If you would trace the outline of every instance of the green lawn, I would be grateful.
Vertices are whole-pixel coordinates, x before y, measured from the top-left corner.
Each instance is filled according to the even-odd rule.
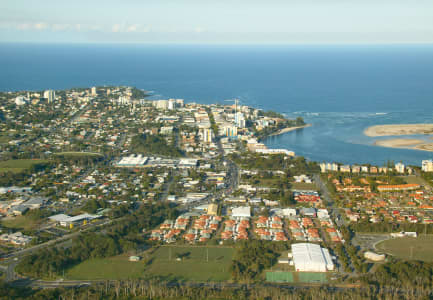
[[[157,277],[167,279],[202,281],[219,281],[228,280],[230,276],[229,268],[234,251],[232,248],[218,247],[162,246],[151,253],[147,254],[144,259],[138,262],[128,262],[128,256],[124,255],[109,258],[88,260],[70,269],[66,273],[66,278],[76,280],[80,279],[84,280],[101,279],[128,279]],[[177,254],[188,254],[180,261],[177,260]]]
[[[49,160],[31,159],[15,159],[17,160],[12,160],[0,161],[0,172],[9,172],[7,171],[18,173],[24,170],[28,169],[35,164],[43,163],[47,163],[48,161]]]
[[[395,238],[384,241],[376,245],[376,249],[385,253],[395,256],[399,258],[410,260],[409,259],[426,261],[433,262],[433,235],[428,235],[426,236],[422,235],[416,238],[405,237],[403,238]]]
[[[296,183],[298,182],[293,182],[292,185],[292,189],[295,190],[311,190],[318,191],[318,190],[317,186],[313,183],[308,183],[302,182]]]
[[[8,143],[10,141],[10,137],[8,135],[4,134],[0,134],[0,144]]]
[[[53,154],[56,155],[66,157],[86,157],[84,156],[95,157],[101,156],[103,155],[99,153],[89,152],[61,152]]]
[[[84,262],[68,270],[65,275],[66,279],[76,280],[80,279],[84,280],[101,279],[134,279],[142,277],[145,267],[144,261],[132,262],[128,261],[128,256],[122,255],[109,258],[91,259]]]
[[[146,270],[146,274],[159,276],[172,279],[200,281],[222,281],[230,279],[229,269],[234,251],[234,248],[222,247],[212,247],[168,246],[158,248],[151,256],[152,261]],[[176,254],[184,254],[190,253],[187,257],[178,262],[176,259]]]
[[[2,219],[1,224],[3,227],[8,228],[19,230],[33,230],[37,229],[41,221],[39,220],[35,220],[25,216],[19,216],[15,217],[11,217],[6,219]]]
[[[412,175],[410,176],[404,176],[404,180],[409,184],[417,184],[424,185],[425,183],[422,178],[417,177],[419,176]]]

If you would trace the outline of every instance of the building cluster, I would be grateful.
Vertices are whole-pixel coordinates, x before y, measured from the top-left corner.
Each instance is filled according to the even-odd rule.
[[[399,224],[405,223],[420,224],[433,224],[433,206],[428,207],[430,208],[426,208],[415,211],[411,208],[387,208],[365,209],[362,210],[358,209],[345,208],[345,212],[346,218],[351,222],[358,223],[356,222],[366,221],[372,223],[379,223],[383,222]]]
[[[391,171],[402,174],[407,173],[411,174],[413,172],[412,168],[406,166],[402,163],[395,163],[394,168],[384,167],[386,166],[380,167],[374,166],[344,165],[339,164],[335,163],[326,163],[324,162],[319,165],[322,173],[333,172],[351,173],[356,174],[362,173],[375,174],[386,174]]]
[[[198,167],[198,159],[190,158],[182,158],[178,159],[155,157],[147,157],[140,154],[137,155],[133,154],[126,157],[121,158],[116,164],[117,167],[138,168],[142,167],[145,168],[157,167],[176,168],[194,168]]]
[[[28,244],[32,241],[32,237],[25,235],[20,232],[14,232],[16,233],[8,234],[4,234],[0,235],[0,241],[7,243],[14,244],[12,245],[24,246]]]
[[[24,195],[26,196],[16,198],[15,200],[7,201],[0,203],[0,214],[7,216],[20,216],[27,212],[28,210],[39,209],[45,206],[48,202],[48,198],[35,196]],[[18,189],[21,190],[23,189]]]
[[[224,221],[224,228],[222,232],[221,233],[221,239],[224,240],[232,240],[236,241],[241,240],[248,240],[249,238],[249,233],[248,231],[250,227],[250,218],[248,217],[232,217]]]
[[[288,239],[284,230],[284,222],[280,217],[276,216],[271,217],[259,216],[254,222],[255,229],[254,230],[259,239],[263,240],[272,241],[287,241]]]

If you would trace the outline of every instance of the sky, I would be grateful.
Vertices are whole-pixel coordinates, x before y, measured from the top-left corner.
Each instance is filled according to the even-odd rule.
[[[0,0],[0,42],[65,43],[231,43],[239,44],[296,43],[294,44],[319,43],[433,43],[433,0],[239,0]]]

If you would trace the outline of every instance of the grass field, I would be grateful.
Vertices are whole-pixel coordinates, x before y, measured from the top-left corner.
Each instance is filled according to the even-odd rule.
[[[410,260],[419,260],[433,262],[433,235],[429,235],[425,236],[421,235],[420,237],[414,238],[407,237],[390,239],[382,242],[376,245],[376,249],[383,252],[394,256],[400,258]]]
[[[22,171],[28,169],[35,164],[48,162],[48,160],[32,159],[18,159],[16,160],[12,160],[0,161],[0,172],[8,172],[8,171],[17,173]]]
[[[157,249],[152,253],[149,252],[142,261],[136,262],[128,262],[128,256],[124,255],[109,258],[88,260],[70,269],[66,273],[66,278],[76,280],[80,279],[84,280],[101,279],[129,279],[158,277],[170,280],[172,279],[186,281],[190,280],[199,281],[219,281],[228,280],[230,276],[229,268],[234,251],[232,248],[214,247],[169,246],[164,246]],[[183,259],[179,261],[176,259],[178,254],[185,255]]]
[[[92,157],[98,157],[103,155],[99,153],[89,152],[60,152],[53,155],[56,155],[66,157],[83,157],[87,156]]]
[[[318,191],[318,190],[317,186],[313,183],[308,183],[302,182],[296,183],[298,182],[293,182],[292,185],[292,189],[295,190],[311,190]]]
[[[134,279],[143,277],[145,266],[144,261],[135,262],[131,262],[128,260],[128,256],[122,255],[109,258],[94,259],[88,260],[68,270],[64,276],[68,279],[76,280],[80,279],[84,280],[101,279]]]
[[[28,217],[24,216],[16,216],[18,217],[3,219],[1,221],[1,225],[6,228],[8,228],[20,230],[34,230],[38,228],[39,222]]]
[[[0,134],[0,144],[7,143],[10,141],[10,137],[4,134]]]
[[[169,279],[185,280],[204,281],[221,281],[228,280],[230,276],[229,268],[234,251],[234,248],[216,247],[164,246],[156,250],[151,256],[151,263],[146,270],[146,274],[160,276]],[[190,254],[180,261],[176,261],[176,255],[189,253]]]
[[[412,184],[417,184],[424,185],[425,183],[422,178],[417,177],[419,176],[412,175],[410,176],[404,176],[404,179],[407,183]]]

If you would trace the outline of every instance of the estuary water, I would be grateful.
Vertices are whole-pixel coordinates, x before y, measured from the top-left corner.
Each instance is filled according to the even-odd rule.
[[[287,148],[311,160],[347,163],[370,163],[380,165],[390,160],[419,165],[422,159],[433,159],[433,152],[385,148],[373,146],[375,139],[363,136],[363,130],[370,125],[426,122],[433,123],[433,45],[270,45],[266,46],[200,45],[165,45],[13,44],[0,44],[0,91],[62,89],[74,87],[88,87],[96,85],[132,85],[152,92],[152,99],[183,98],[187,102],[210,103],[222,102],[227,99],[239,98],[242,104],[283,113],[289,117],[301,116],[314,126],[297,131],[269,138],[264,142],[271,148]]]

